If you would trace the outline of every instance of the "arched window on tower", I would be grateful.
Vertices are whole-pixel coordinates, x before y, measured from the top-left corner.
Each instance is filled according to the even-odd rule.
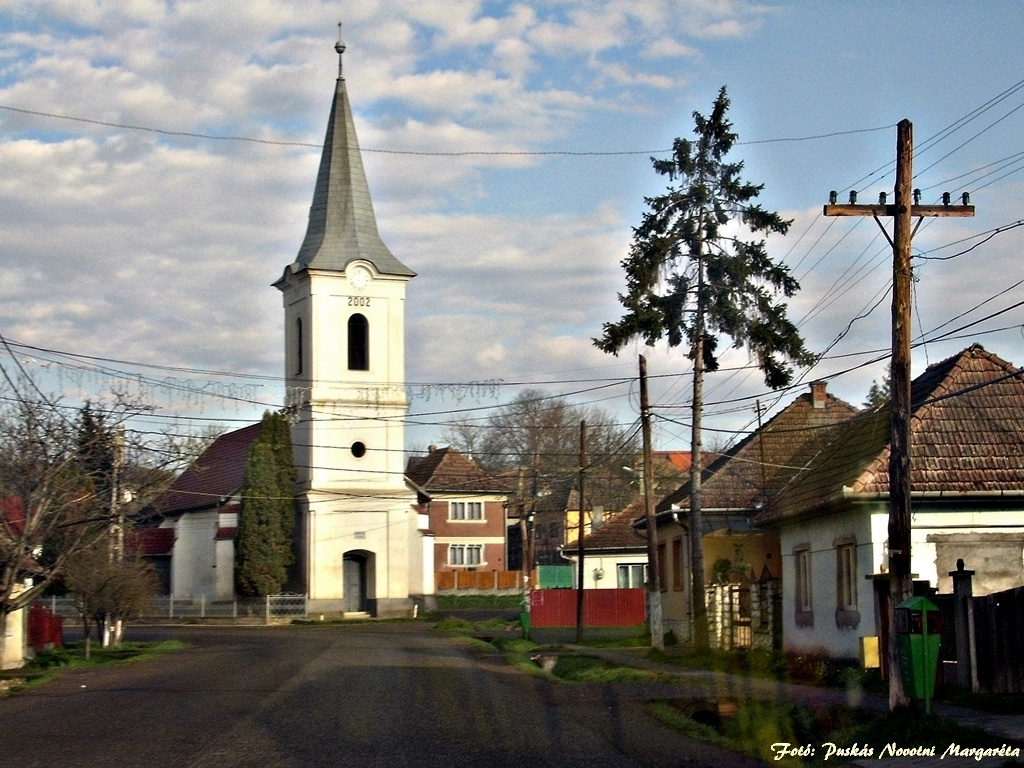
[[[304,369],[303,324],[301,318],[296,318],[295,328],[296,336],[296,358],[295,375],[301,375]]]
[[[369,370],[369,325],[366,317],[361,314],[353,314],[348,321],[348,370]]]

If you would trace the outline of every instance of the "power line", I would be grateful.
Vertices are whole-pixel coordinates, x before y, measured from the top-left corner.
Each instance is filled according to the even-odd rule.
[[[221,135],[171,130],[134,124],[120,123],[29,109],[0,104],[0,109],[24,114],[49,118],[175,137],[220,141],[245,142],[267,145],[323,148],[320,143],[266,139],[240,135]],[[366,148],[362,146],[361,152],[396,155],[439,157],[494,156],[630,156],[672,153],[672,149],[604,151],[589,150],[585,151],[553,150],[546,151],[510,150],[428,151]],[[853,134],[873,132],[890,129],[891,125],[872,128],[846,130],[801,137],[775,138],[736,143],[739,145],[752,145],[773,143],[813,141]]]

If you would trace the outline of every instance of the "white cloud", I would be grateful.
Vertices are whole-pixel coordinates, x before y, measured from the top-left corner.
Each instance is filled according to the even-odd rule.
[[[667,180],[652,179],[646,159],[616,165],[516,153],[559,148],[586,150],[667,146],[693,108],[707,108],[690,90],[729,84],[741,120],[769,53],[782,52],[777,71],[802,71],[784,41],[793,29],[777,8],[730,0],[562,0],[558,3],[347,0],[341,8],[347,81],[363,148],[431,153],[510,153],[454,156],[363,154],[382,234],[394,253],[420,273],[409,286],[407,372],[417,381],[535,380],[564,370],[635,375],[637,347],[614,359],[597,351],[589,340],[620,313],[621,268],[642,196]],[[125,360],[275,376],[281,372],[280,298],[270,284],[293,258],[302,239],[319,156],[318,149],[184,138],[0,111],[0,330],[18,341]],[[0,105],[176,131],[316,143],[322,139],[338,64],[333,44],[339,5],[325,0],[256,0],[239,5],[201,1],[0,0]],[[800,219],[773,254],[786,253],[802,231],[815,222],[788,260],[807,274],[790,313],[800,319],[839,282],[850,286],[816,310],[804,329],[812,346],[822,350],[886,285],[888,268],[883,257],[859,283],[858,269],[887,247],[869,220],[846,237],[846,224],[828,230],[807,198],[785,200]],[[919,270],[918,303],[922,325],[931,329],[1016,281],[1021,229],[951,263],[929,262]],[[825,171],[851,179],[887,160],[851,140],[827,145],[793,144],[741,148],[738,158],[766,159],[796,188],[820,184],[805,174],[802,156],[814,154]],[[1019,185],[991,198],[975,197],[986,221],[942,221],[920,232],[914,243],[924,249],[1018,218]],[[797,113],[813,131],[844,128],[811,99],[774,90],[757,117],[769,132],[778,113]],[[887,344],[887,302],[855,324],[833,353],[851,355]],[[727,401],[763,390],[758,375],[725,375],[711,384]],[[880,370],[876,366],[843,375],[834,385],[857,403]],[[1016,329],[991,336],[1014,362],[1024,363],[1024,343]],[[664,373],[686,370],[684,354],[652,350],[652,366]],[[835,357],[812,375],[838,373],[863,359]],[[970,340],[958,338],[929,348],[934,357]],[[677,383],[665,395],[684,401],[687,387]],[[1011,312],[983,327],[1022,321]],[[738,350],[728,360],[744,366],[746,354]]]

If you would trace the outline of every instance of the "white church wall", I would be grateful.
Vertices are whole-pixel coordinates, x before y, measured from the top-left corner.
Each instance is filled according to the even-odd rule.
[[[220,516],[216,509],[206,511],[185,513],[175,522],[176,539],[172,564],[171,587],[173,596],[182,598],[206,596],[213,597],[217,594],[217,578],[215,540]]]

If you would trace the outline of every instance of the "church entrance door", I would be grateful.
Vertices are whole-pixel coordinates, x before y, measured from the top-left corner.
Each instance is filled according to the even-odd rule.
[[[352,553],[343,555],[343,584],[344,594],[343,603],[345,612],[366,612],[366,569],[367,561],[364,556]]]

